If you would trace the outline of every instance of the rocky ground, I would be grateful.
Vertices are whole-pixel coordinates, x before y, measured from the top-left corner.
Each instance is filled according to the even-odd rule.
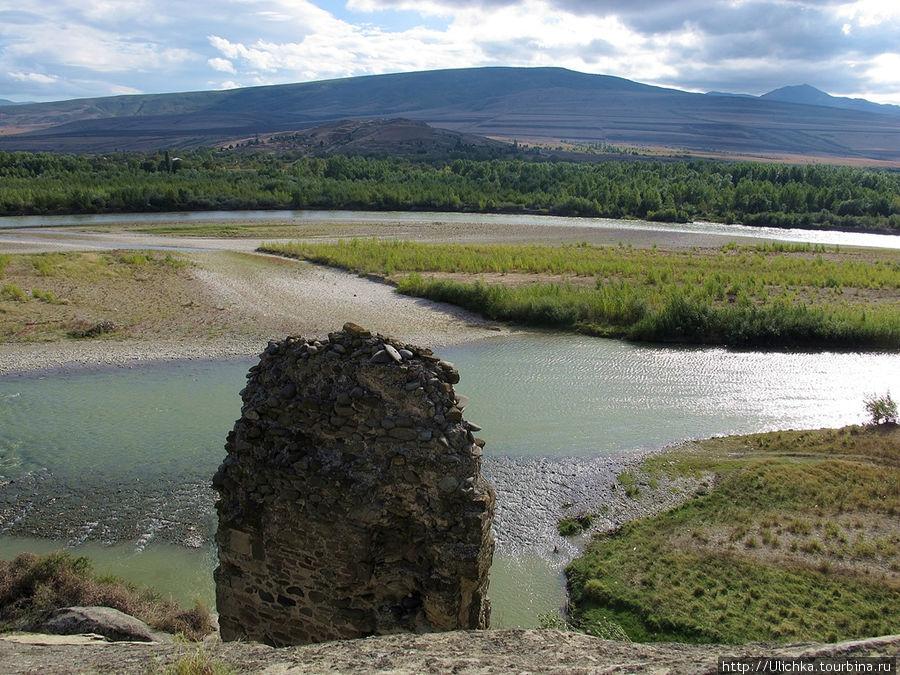
[[[624,643],[601,640],[581,633],[546,630],[511,629],[495,631],[467,631],[419,635],[403,634],[278,649],[257,644],[209,642],[201,646],[172,643],[110,643],[90,638],[34,635],[14,635],[0,638],[0,670],[11,675],[30,673],[160,673],[176,664],[189,662],[228,664],[234,672],[263,673],[267,675],[351,673],[387,673],[408,675],[448,673],[480,674],[541,673],[580,675],[607,673],[716,673],[720,658],[748,658],[834,659],[838,665],[853,657],[880,656],[896,658],[900,650],[900,635],[832,644],[750,644],[740,646]]]

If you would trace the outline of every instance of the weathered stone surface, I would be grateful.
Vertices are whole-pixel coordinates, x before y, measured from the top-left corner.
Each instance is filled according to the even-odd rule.
[[[101,635],[112,641],[153,641],[152,630],[147,624],[134,617],[109,607],[75,607],[61,608],[49,619],[36,629],[50,634],[71,635],[90,633]]]
[[[493,491],[481,475],[480,449],[472,444],[468,424],[461,416],[452,384],[459,380],[459,372],[424,349],[400,343],[349,324],[326,340],[309,342],[295,336],[268,346],[248,375],[241,416],[227,440],[227,456],[212,482],[219,495],[217,541],[220,564],[215,573],[220,630],[224,640],[250,639],[278,646],[401,632],[426,632],[489,627],[489,602],[486,596],[493,544],[490,532],[495,500]]]
[[[484,631],[460,631],[419,635],[403,634],[277,649],[255,643],[215,642],[204,644],[203,651],[213,663],[223,662],[239,673],[276,673],[285,675],[386,674],[458,673],[468,675],[492,675],[514,673],[565,675],[596,675],[600,673],[634,673],[684,675],[717,673],[722,656],[741,658],[835,659],[839,665],[857,657],[896,657],[900,651],[900,635],[825,644],[817,643],[718,645],[656,643],[646,644],[605,641],[583,633],[541,629],[509,629]],[[0,635],[0,671],[6,675],[25,675],[78,672],[110,674],[176,671],[175,664],[184,664],[185,646],[181,644],[149,643],[90,644],[88,640],[9,633]]]

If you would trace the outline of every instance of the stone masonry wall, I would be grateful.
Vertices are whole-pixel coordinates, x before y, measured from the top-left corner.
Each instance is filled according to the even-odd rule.
[[[492,488],[480,475],[483,442],[472,435],[480,428],[462,419],[462,402],[451,386],[459,381],[457,370],[425,349],[399,343],[348,323],[323,341],[292,337],[270,344],[249,372],[241,416],[227,440],[227,456],[212,481],[219,494],[217,543],[220,564],[215,573],[217,604],[222,639],[248,639],[279,646],[400,632],[426,632],[489,627],[489,603],[486,594],[494,544],[490,532],[495,500]]]

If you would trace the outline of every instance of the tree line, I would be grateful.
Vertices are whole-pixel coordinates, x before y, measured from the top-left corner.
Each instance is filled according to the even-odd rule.
[[[328,157],[239,153],[227,150],[203,149],[152,153],[119,153],[91,156],[48,153],[0,152],[0,215],[239,209],[307,209],[418,210],[499,213],[525,213],[639,219],[675,222],[702,220],[762,226],[855,230],[900,233],[900,174],[883,170],[817,165],[800,166],[704,160],[668,162],[579,162],[514,159],[432,159],[424,162],[406,158]]]

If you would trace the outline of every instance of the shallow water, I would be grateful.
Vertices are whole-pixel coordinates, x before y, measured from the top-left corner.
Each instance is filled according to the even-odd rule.
[[[454,362],[464,376],[456,391],[471,396],[465,417],[485,427],[486,452],[513,455],[550,455],[615,454],[641,448],[656,448],[685,439],[779,429],[833,427],[864,421],[862,400],[867,393],[883,393],[900,382],[900,355],[890,354],[733,351],[724,348],[651,346],[558,333],[522,333],[511,337],[441,350],[441,355]]]
[[[184,362],[53,375],[0,378],[0,474],[12,476],[44,467],[60,478],[101,480],[109,482],[143,476],[210,476],[222,458],[225,435],[240,415],[240,395],[251,360],[221,362]]]
[[[278,211],[247,210],[239,211],[186,212],[45,216],[12,216],[0,217],[0,229],[47,227],[73,225],[90,226],[129,223],[151,224],[162,223],[246,222],[270,220],[300,224],[323,223],[463,223],[532,226],[570,227],[711,235],[830,245],[900,249],[900,236],[825,230],[788,229],[705,222],[674,224],[632,220],[513,214],[483,214],[431,212],[299,211],[284,210]]]
[[[108,546],[95,542],[89,542],[70,550],[73,554],[90,558],[93,571],[99,574],[113,574],[141,585],[153,588],[161,592],[164,599],[170,599],[188,607],[198,602],[208,607],[215,606],[215,594],[211,571],[217,563],[214,548],[192,549],[170,544],[158,544],[137,552],[130,541]],[[40,554],[45,554],[66,548],[66,542],[32,537],[6,537],[0,537],[0,559],[9,560],[24,551]]]
[[[215,525],[208,480],[224,455],[224,439],[240,411],[239,393],[252,360],[148,365],[99,371],[0,378],[0,477],[0,555],[66,544],[95,559],[97,569],[117,573],[186,601],[212,598],[211,570],[215,564],[209,541]],[[465,417],[485,427],[486,465],[492,457],[601,456],[615,458],[689,438],[772,429],[836,426],[863,421],[863,396],[883,392],[900,382],[900,354],[735,352],[724,349],[644,346],[564,334],[524,333],[441,350],[439,355],[455,363],[463,378],[456,390],[470,397]],[[548,558],[498,547],[491,587],[494,626],[535,625],[538,613],[558,607],[564,601],[556,563]]]

